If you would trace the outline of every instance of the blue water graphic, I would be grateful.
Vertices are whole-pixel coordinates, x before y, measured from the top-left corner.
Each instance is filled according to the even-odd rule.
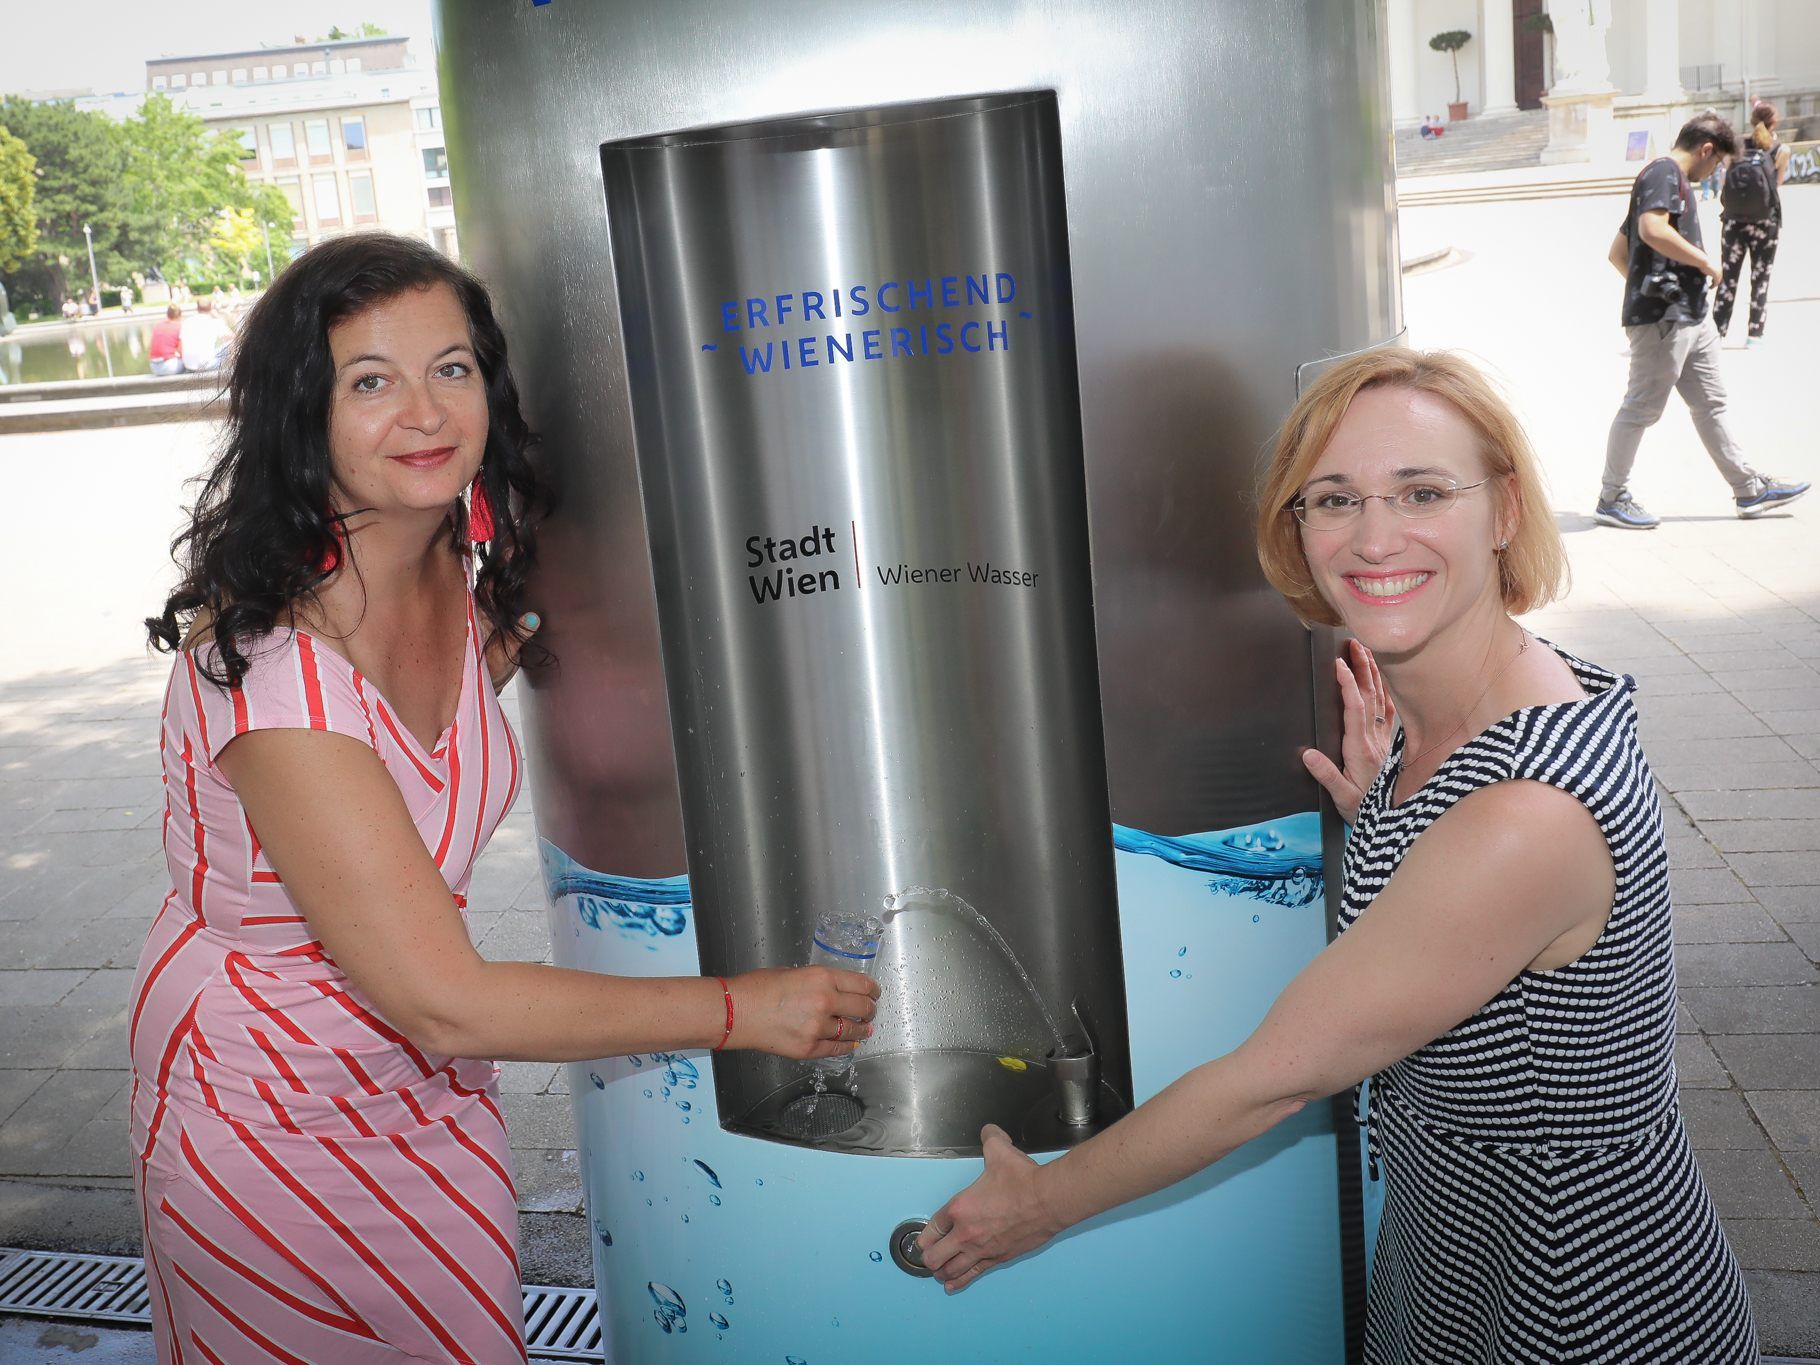
[[[547,898],[554,905],[568,898],[583,925],[593,930],[613,929],[631,938],[663,938],[681,935],[688,928],[690,897],[687,876],[650,879],[617,877],[595,872],[576,863],[554,844],[540,838],[539,851]]]
[[[1176,836],[1162,835],[1114,824],[1114,843],[1119,851],[1155,857],[1186,870],[1213,874],[1207,883],[1208,890],[1291,908],[1317,903],[1324,893],[1319,815],[1311,811],[1274,821],[1233,830]]]
[[[1208,1315],[1216,1316],[1225,1360],[1339,1359],[1343,1347],[1338,1285],[1336,1154],[1326,1106],[1292,1119],[1245,1155],[995,1274],[957,1301],[892,1269],[882,1236],[902,1210],[936,1209],[978,1171],[978,1160],[896,1161],[768,1143],[723,1130],[712,1070],[701,1051],[603,1059],[571,1068],[590,1213],[597,1236],[592,1249],[606,1336],[621,1359],[660,1354],[674,1365],[727,1365],[728,1357],[819,1365],[856,1358],[887,1365],[922,1359],[1120,1359],[1131,1338],[1122,1307],[1142,1303],[1158,1355],[1191,1360],[1208,1346]],[[1250,1034],[1286,980],[1325,943],[1318,822],[1311,813],[1198,836],[1114,829],[1134,1089],[1140,1101]],[[690,975],[701,969],[686,879],[639,880],[596,874],[544,846],[556,959],[563,965],[638,975]],[[777,1253],[777,1229],[814,1228],[815,1269]],[[676,1140],[691,1111],[704,1120]]]

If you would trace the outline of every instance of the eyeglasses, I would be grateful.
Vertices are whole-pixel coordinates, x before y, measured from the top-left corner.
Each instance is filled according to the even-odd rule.
[[[1365,495],[1338,489],[1297,497],[1288,508],[1302,525],[1310,529],[1329,530],[1350,524],[1360,516],[1366,502],[1379,498],[1404,518],[1421,520],[1440,516],[1450,509],[1461,495],[1490,482],[1494,475],[1471,484],[1461,485],[1445,478],[1423,478],[1402,483],[1389,493]]]

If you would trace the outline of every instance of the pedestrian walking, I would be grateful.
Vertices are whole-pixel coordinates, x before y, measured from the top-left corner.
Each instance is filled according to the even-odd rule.
[[[1722,278],[1715,296],[1714,321],[1720,337],[1727,335],[1746,254],[1750,257],[1750,294],[1747,347],[1760,346],[1764,339],[1770,277],[1775,259],[1782,220],[1782,208],[1779,190],[1788,173],[1792,150],[1775,136],[1781,120],[1776,106],[1760,101],[1752,111],[1750,141],[1733,165],[1722,193]]]
[[[1627,392],[1610,429],[1601,489],[1594,515],[1597,522],[1622,529],[1649,530],[1660,524],[1633,496],[1627,484],[1645,431],[1661,418],[1671,389],[1681,393],[1709,456],[1731,488],[1737,515],[1750,518],[1789,504],[1809,491],[1809,483],[1777,479],[1748,466],[1726,420],[1727,397],[1720,369],[1719,335],[1707,308],[1706,283],[1719,283],[1722,274],[1704,251],[1698,212],[1690,186],[1740,149],[1735,131],[1718,115],[1704,112],[1683,125],[1669,154],[1644,167],[1633,184],[1625,218],[1611,245],[1608,259],[1625,279],[1621,317],[1631,349]]]

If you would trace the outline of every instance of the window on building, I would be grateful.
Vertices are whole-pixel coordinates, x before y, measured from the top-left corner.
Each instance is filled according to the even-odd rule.
[[[420,131],[434,131],[441,127],[440,111],[438,106],[417,107],[415,111],[416,128]]]
[[[294,177],[277,179],[276,184],[291,206],[294,227],[301,227],[305,221],[304,204],[300,181]]]
[[[306,145],[311,162],[332,160],[332,150],[327,119],[311,119],[305,121]]]
[[[427,201],[430,208],[445,208],[452,207],[452,187],[445,186],[429,186],[427,192]]]
[[[350,73],[359,73],[362,69],[360,57],[349,56],[346,60],[346,70]]]
[[[322,60],[316,60],[310,64],[310,71],[312,75],[319,76],[326,75],[328,70],[326,61]]]
[[[289,73],[289,69],[288,65],[280,63],[274,65],[272,69],[273,75],[273,79],[280,80],[288,79]]]
[[[433,180],[447,179],[449,175],[446,147],[438,146],[421,149],[425,177]]]
[[[343,143],[349,160],[365,160],[367,156],[367,131],[363,116],[343,116],[340,121]]]
[[[152,80],[152,88],[155,90],[162,90],[167,88],[168,82],[166,77],[162,75],[155,75]]]
[[[224,69],[217,69],[212,74],[212,82],[214,85],[221,86],[228,84],[228,71]]]
[[[247,69],[242,68],[238,69],[234,69],[231,74],[231,82],[234,84],[243,84],[247,82],[248,78],[248,73]]]
[[[377,220],[376,203],[372,173],[368,171],[349,172],[348,182],[350,205],[355,223],[369,223]]]
[[[242,151],[241,160],[246,161],[253,161],[258,159],[258,143],[256,129],[250,126],[235,129]]]
[[[330,61],[330,72],[333,74],[345,74],[346,70],[346,64],[344,59],[340,58],[335,58]]]
[[[270,78],[270,69],[266,66],[254,66],[252,74],[253,81],[260,82],[265,81]]]
[[[340,199],[336,175],[332,173],[317,173],[311,178],[317,226],[338,226],[341,221]]]
[[[267,141],[275,168],[288,168],[296,165],[296,158],[293,125],[288,122],[269,124],[267,128]]]
[[[173,73],[170,78],[170,87],[174,89],[183,89],[187,87],[187,77],[185,73]]]

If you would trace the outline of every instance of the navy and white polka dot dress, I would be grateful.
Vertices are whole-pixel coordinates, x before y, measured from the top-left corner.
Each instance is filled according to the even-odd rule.
[[[1461,1025],[1371,1079],[1370,1148],[1383,1167],[1385,1202],[1370,1290],[1365,1359],[1375,1365],[1439,1362],[1627,1362],[1753,1365],[1760,1357],[1745,1284],[1697,1168],[1678,1109],[1673,1053],[1675,998],[1667,853],[1655,784],[1638,743],[1633,681],[1558,651],[1588,694],[1586,700],[1521,709],[1462,746],[1400,807],[1390,796],[1401,766],[1402,735],[1362,804],[1346,850],[1342,931],[1368,909],[1418,835],[1463,797],[1496,781],[1533,779],[1568,791],[1587,807],[1608,839],[1616,871],[1616,894],[1608,925],[1586,955],[1556,971],[1526,971]]]

